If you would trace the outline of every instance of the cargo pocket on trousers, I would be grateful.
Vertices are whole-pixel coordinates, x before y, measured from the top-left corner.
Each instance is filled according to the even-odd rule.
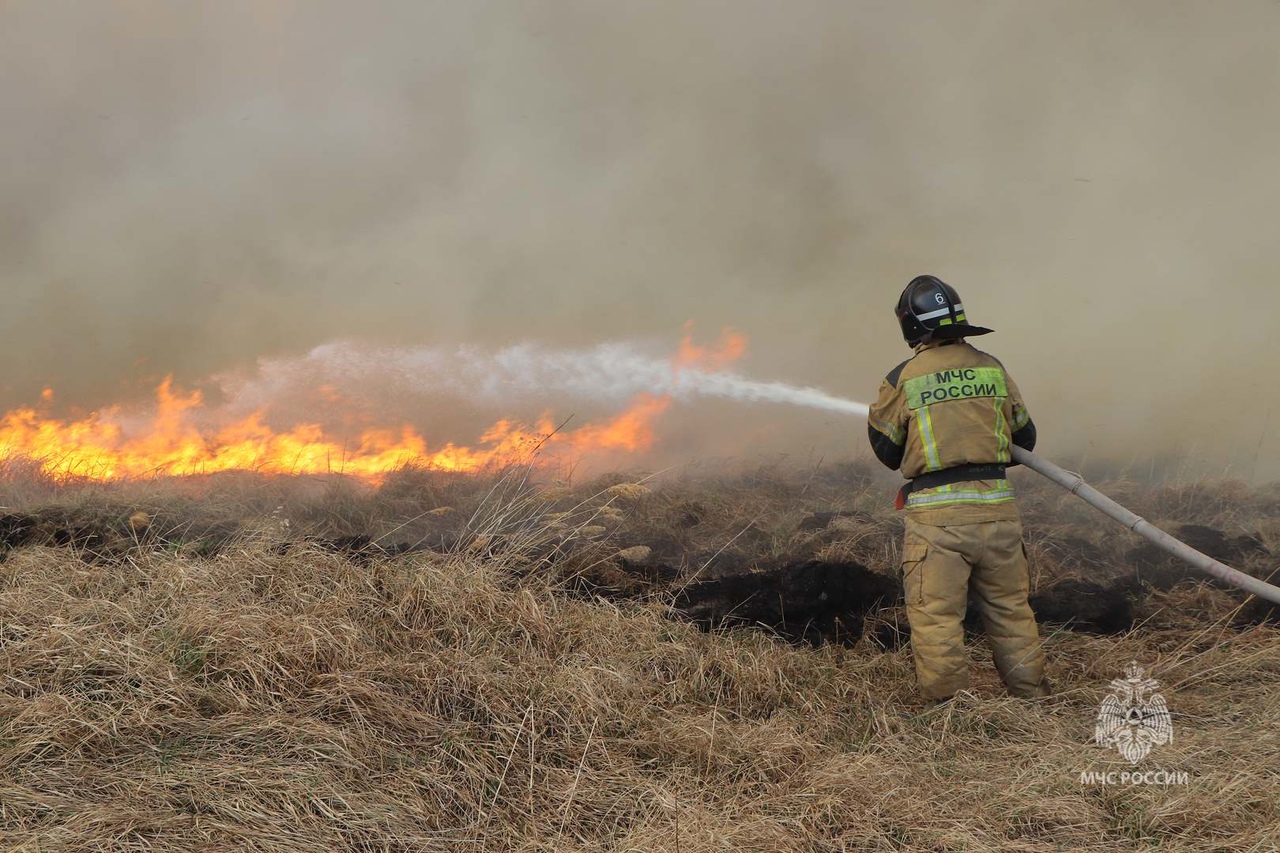
[[[928,544],[922,539],[915,537],[909,537],[904,540],[901,569],[905,604],[911,605],[919,605],[924,603],[923,582],[923,565],[928,553]]]

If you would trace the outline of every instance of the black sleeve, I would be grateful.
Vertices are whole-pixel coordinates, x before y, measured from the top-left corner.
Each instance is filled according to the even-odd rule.
[[[890,469],[895,470],[899,469],[903,459],[905,447],[895,444],[887,437],[872,427],[868,426],[868,434],[873,451],[880,462]]]
[[[888,383],[896,389],[900,381],[901,375],[907,365],[910,363],[911,359],[907,359],[895,367],[885,378]]]
[[[1034,451],[1037,440],[1037,431],[1033,421],[1029,418],[1025,425],[1012,434],[1012,440],[1015,445],[1029,451]]]

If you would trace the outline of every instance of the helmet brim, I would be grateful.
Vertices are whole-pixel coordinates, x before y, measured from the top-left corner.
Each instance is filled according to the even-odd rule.
[[[966,337],[979,336],[994,333],[993,329],[971,325],[964,323],[957,323],[939,327],[931,332],[933,340],[953,340]]]

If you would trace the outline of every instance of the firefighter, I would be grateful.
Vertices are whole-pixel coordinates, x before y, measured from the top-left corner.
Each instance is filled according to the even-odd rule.
[[[897,507],[906,511],[902,563],[904,596],[919,687],[930,704],[942,703],[969,686],[962,625],[971,589],[993,649],[994,662],[1011,695],[1027,698],[1049,695],[1035,617],[1028,603],[1029,574],[1018,507],[1005,471],[1011,464],[1011,445],[1033,450],[1037,432],[1017,387],[998,360],[968,344],[966,338],[988,334],[993,330],[969,324],[957,290],[934,276],[922,275],[912,280],[902,292],[896,310],[904,338],[915,354],[889,373],[869,414],[869,438],[875,454],[889,469],[899,469],[908,481],[898,496]]]

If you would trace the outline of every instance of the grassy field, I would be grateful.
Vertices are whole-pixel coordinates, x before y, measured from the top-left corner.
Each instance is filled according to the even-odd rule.
[[[1280,630],[1238,595],[1197,581],[1046,485],[1018,476],[1055,697],[1031,703],[1003,697],[979,636],[970,641],[977,688],[943,709],[922,707],[893,599],[859,602],[861,592],[893,586],[900,524],[888,505],[890,480],[859,462],[806,468],[756,467],[712,475],[676,471],[642,484],[635,473],[579,482],[528,482],[519,471],[479,478],[403,471],[375,489],[342,479],[233,476],[107,485],[55,483],[14,466],[0,482],[0,539],[0,848],[8,850],[571,850],[698,851],[1278,849],[1280,826]],[[1116,479],[1103,487],[1146,517],[1183,533],[1258,575],[1273,570],[1280,552],[1280,490],[1226,481],[1147,486]],[[1187,773],[1184,786],[1082,784],[1081,772],[1130,770],[1123,758],[1090,742],[1099,702],[1131,659],[1153,671],[1174,715],[1175,742],[1157,748],[1141,767]],[[838,609],[798,617],[759,607],[762,590],[795,607],[816,589],[837,591]],[[1043,617],[1124,601],[1126,622],[1103,626]]]

